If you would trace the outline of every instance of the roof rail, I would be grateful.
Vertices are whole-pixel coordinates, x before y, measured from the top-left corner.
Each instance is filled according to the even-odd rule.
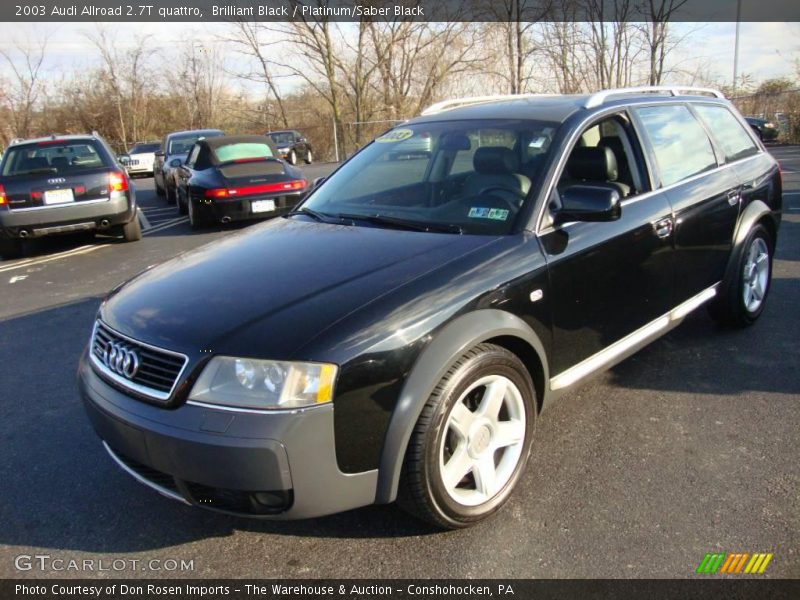
[[[554,94],[538,94],[528,93],[526,94],[492,95],[486,96],[478,96],[454,99],[446,100],[430,105],[421,112],[421,115],[431,115],[462,106],[485,103],[501,100],[511,100],[556,95]]]
[[[609,97],[630,94],[636,94],[657,92],[668,93],[673,96],[679,96],[681,91],[690,92],[697,95],[704,94],[710,94],[717,98],[724,98],[724,95],[719,91],[714,89],[708,88],[688,86],[640,86],[638,87],[633,87],[603,90],[592,94],[584,103],[584,108],[594,108],[603,105]]]
[[[24,141],[24,138],[16,137],[18,138],[13,138],[9,143],[9,145],[12,145],[20,143]]]

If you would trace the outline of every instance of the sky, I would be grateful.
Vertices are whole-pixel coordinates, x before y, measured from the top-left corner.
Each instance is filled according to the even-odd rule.
[[[795,61],[800,59],[800,23],[741,23],[739,73],[749,73],[756,82],[769,78],[783,76],[796,77]],[[93,23],[14,23],[2,22],[0,26],[0,48],[5,49],[16,43],[34,43],[39,36],[47,36],[49,53],[46,70],[53,74],[85,69],[97,63],[97,53],[85,36],[96,28]],[[676,36],[686,36],[673,55],[673,61],[682,72],[694,72],[699,68],[725,84],[732,80],[735,37],[735,23],[674,23]],[[153,43],[167,57],[177,42],[202,36],[205,40],[224,34],[228,25],[221,23],[110,23],[106,26],[113,28],[114,36],[122,46],[137,35],[150,34]],[[282,85],[290,88],[295,82],[290,79],[284,79]],[[9,68],[0,64],[0,70]]]

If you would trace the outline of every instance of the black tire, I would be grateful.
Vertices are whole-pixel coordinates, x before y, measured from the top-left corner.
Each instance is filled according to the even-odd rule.
[[[157,196],[161,197],[165,197],[165,192],[164,188],[159,185],[157,181],[154,176],[154,185]]]
[[[186,215],[188,211],[187,201],[178,191],[177,196],[177,203],[178,213],[181,215]]]
[[[296,165],[297,163],[297,155],[295,151],[291,150],[287,158],[288,162],[292,165]]]
[[[481,344],[466,352],[454,363],[433,391],[421,413],[411,437],[404,460],[397,503],[413,515],[439,528],[454,529],[467,527],[485,519],[500,509],[506,502],[523,472],[529,456],[536,415],[536,393],[528,371],[518,357],[504,348],[490,344]],[[446,467],[460,449],[461,453],[471,456],[476,444],[472,436],[461,438],[453,448],[449,427],[456,403],[465,405],[475,417],[480,410],[469,408],[468,402],[484,402],[475,398],[475,393],[480,394],[480,386],[470,389],[483,379],[492,377],[511,382],[521,397],[516,400],[517,406],[523,406],[524,435],[516,448],[507,469],[511,474],[498,482],[500,489],[486,500],[476,504],[461,503],[447,488],[440,463]],[[495,436],[490,428],[489,437],[477,451],[490,459],[490,464],[502,466],[507,448],[489,449]],[[473,486],[478,491],[477,469],[471,467],[454,486],[456,492],[474,493],[468,487]],[[451,452],[446,466],[443,461],[447,452]]]
[[[200,216],[195,208],[194,203],[189,199],[187,203],[187,212],[188,212],[190,228],[195,231],[205,227],[206,223],[204,219]]]
[[[166,188],[165,192],[166,202],[173,205],[177,203],[177,191],[168,184],[166,184]]]
[[[771,235],[763,225],[756,225],[750,231],[741,247],[734,258],[735,262],[729,281],[724,281],[714,302],[709,305],[709,312],[713,319],[722,324],[737,327],[745,327],[754,323],[763,312],[771,285],[773,253],[774,243]],[[766,269],[766,283],[761,285],[753,284],[754,274],[750,271],[751,253],[765,251],[768,257],[762,259]],[[746,289],[749,285],[750,291],[764,289],[757,304],[745,302]]]
[[[305,161],[306,164],[312,164],[313,160],[312,150],[308,149],[306,154]]]
[[[0,257],[6,260],[20,258],[23,253],[23,241],[19,239],[0,239]]]
[[[132,242],[141,240],[142,234],[138,213],[130,222],[122,226],[122,234],[125,242]]]

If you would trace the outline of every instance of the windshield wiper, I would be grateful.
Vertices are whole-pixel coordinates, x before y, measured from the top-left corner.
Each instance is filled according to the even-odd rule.
[[[299,215],[308,216],[318,221],[322,222],[331,223],[331,216],[305,207],[303,207],[298,209],[290,211],[284,215],[287,217]]]
[[[377,214],[372,215],[350,214],[335,214],[336,218],[353,221],[358,220],[364,221],[378,225],[383,225],[398,229],[402,229],[414,231],[451,233],[456,234],[462,234],[463,230],[460,226],[452,224],[426,222],[409,220]]]

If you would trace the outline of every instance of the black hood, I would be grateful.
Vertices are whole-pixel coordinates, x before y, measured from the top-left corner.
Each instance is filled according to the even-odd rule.
[[[492,241],[491,237],[427,233],[306,222],[295,219],[279,218],[180,256],[141,274],[112,294],[102,308],[102,318],[113,328],[135,339],[188,354],[233,352],[275,358],[289,358],[291,353],[322,331],[368,302]],[[261,342],[253,341],[256,330],[265,336]],[[237,345],[237,338],[248,339],[245,349]]]

